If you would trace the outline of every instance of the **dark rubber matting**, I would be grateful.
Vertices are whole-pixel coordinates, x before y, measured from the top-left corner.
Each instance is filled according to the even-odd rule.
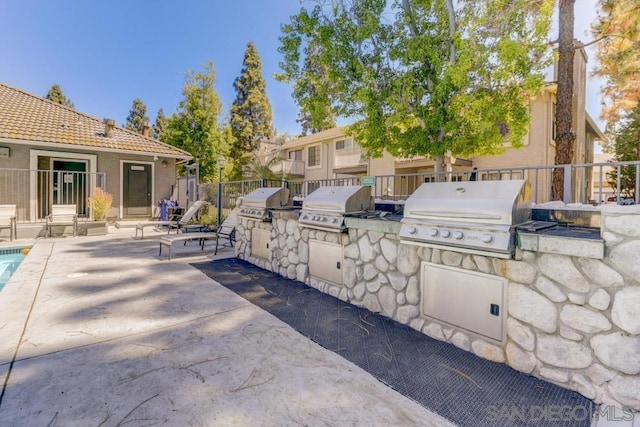
[[[505,365],[482,359],[453,345],[435,340],[404,325],[339,300],[296,281],[290,280],[241,260],[232,258],[193,265],[221,284],[290,325],[305,336],[362,368],[390,387],[460,426],[589,426],[593,403],[580,395],[539,379],[519,373]]]

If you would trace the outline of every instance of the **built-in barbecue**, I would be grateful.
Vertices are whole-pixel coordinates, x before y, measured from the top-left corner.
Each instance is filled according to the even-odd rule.
[[[303,202],[299,218],[300,225],[304,227],[336,232],[342,232],[345,228],[345,216],[363,214],[374,209],[374,205],[373,198],[371,194],[371,188],[367,186],[326,186],[317,189],[306,197]]]
[[[262,187],[254,191],[243,197],[240,207],[239,215],[264,221],[271,220],[271,210],[283,209],[287,209],[291,207],[289,199],[289,189],[282,187]]]
[[[503,258],[512,258],[515,247],[515,226],[530,219],[531,211],[530,191],[528,183],[523,180],[505,180],[501,181],[484,181],[425,183],[406,200],[401,229],[399,236],[402,242]]]

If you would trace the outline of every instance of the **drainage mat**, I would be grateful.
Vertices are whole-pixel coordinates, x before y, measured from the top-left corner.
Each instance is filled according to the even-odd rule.
[[[391,388],[460,426],[589,426],[594,404],[579,394],[533,377],[522,374],[505,365],[485,360],[450,344],[433,339],[411,328],[318,291],[302,283],[285,278],[236,258],[191,264],[229,289],[275,316],[321,346],[338,354],[365,370]]]

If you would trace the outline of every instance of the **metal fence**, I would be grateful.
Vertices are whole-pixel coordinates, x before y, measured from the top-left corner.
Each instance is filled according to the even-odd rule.
[[[17,221],[21,223],[40,222],[49,214],[52,204],[75,204],[79,217],[87,217],[91,215],[87,199],[93,195],[95,188],[99,187],[104,190],[106,183],[106,173],[96,173],[73,171],[46,170],[0,169],[0,204],[15,204],[17,211]]]

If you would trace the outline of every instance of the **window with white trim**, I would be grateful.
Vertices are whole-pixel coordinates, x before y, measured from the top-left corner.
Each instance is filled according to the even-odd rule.
[[[321,145],[314,145],[316,146],[311,146],[307,148],[307,167],[319,167],[321,164]]]
[[[348,139],[342,140],[340,140],[335,142],[335,149],[338,150],[350,149],[354,146],[352,137]]]

